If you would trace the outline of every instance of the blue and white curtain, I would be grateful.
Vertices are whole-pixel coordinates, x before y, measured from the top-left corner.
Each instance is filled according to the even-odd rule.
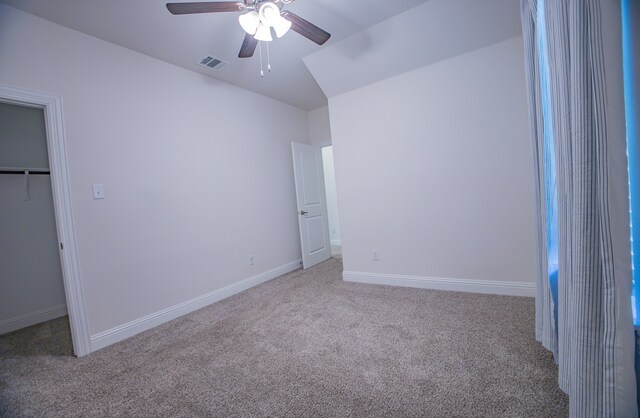
[[[536,338],[554,354],[559,368],[559,385],[569,396],[571,417],[637,416],[636,381],[634,366],[634,333],[631,309],[631,269],[628,186],[622,77],[620,2],[613,0],[521,0],[523,31],[534,161],[537,214],[537,243]]]

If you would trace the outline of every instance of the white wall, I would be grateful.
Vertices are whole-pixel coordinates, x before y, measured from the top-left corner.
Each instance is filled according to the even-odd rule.
[[[322,147],[323,168],[326,194],[327,214],[331,245],[336,246],[341,246],[340,224],[339,224],[337,194],[333,152],[333,146],[328,146],[323,148]]]
[[[62,96],[80,269],[90,331],[94,335],[301,258],[300,253],[290,146],[291,141],[308,142],[308,113],[259,95],[168,64],[0,5],[0,83]],[[104,183],[106,199],[92,200],[91,183]],[[248,265],[248,254],[255,255],[255,265]]]
[[[435,64],[412,71],[329,99],[329,104],[336,170],[344,263],[345,271],[370,281],[391,282],[403,275],[428,281],[432,278],[456,279],[434,284],[443,288],[532,294],[535,274],[532,178],[524,75],[522,38],[518,37]],[[380,250],[380,261],[372,261],[371,249]],[[524,291],[518,283],[527,283]],[[411,280],[397,280],[406,285]]]
[[[311,143],[318,146],[326,146],[331,145],[331,133],[329,113],[328,106],[324,106],[308,112],[309,132]]]

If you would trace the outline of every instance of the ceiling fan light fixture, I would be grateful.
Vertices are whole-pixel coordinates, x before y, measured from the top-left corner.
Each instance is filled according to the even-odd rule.
[[[255,35],[257,29],[260,24],[260,20],[257,12],[253,11],[239,16],[238,20],[243,30],[250,35]]]
[[[275,4],[271,2],[265,2],[260,6],[258,14],[261,22],[265,25],[271,27],[275,26],[280,18],[280,11],[279,7]]]
[[[299,34],[317,44],[322,45],[329,40],[331,34],[288,10],[283,10],[285,6],[290,4],[295,0],[241,0],[219,1],[195,1],[189,0],[183,3],[166,3],[167,10],[174,15],[185,15],[205,13],[240,12],[238,19],[240,25],[246,33],[242,45],[238,54],[238,58],[249,58],[253,56],[257,46],[261,46],[260,42],[269,42],[274,40],[274,36],[271,32],[272,27],[277,38],[281,38],[292,29]],[[267,63],[269,69],[269,52],[267,43]]]
[[[268,42],[273,40],[271,33],[270,27],[264,24],[260,23],[258,27],[257,28],[254,38],[259,41],[261,41]]]
[[[275,25],[273,26],[277,37],[280,38],[284,36],[290,29],[292,25],[292,23],[284,18],[280,17]]]

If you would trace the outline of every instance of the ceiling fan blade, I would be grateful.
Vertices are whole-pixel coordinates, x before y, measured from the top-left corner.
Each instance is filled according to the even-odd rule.
[[[243,2],[236,2],[224,1],[222,2],[198,2],[176,3],[167,3],[166,7],[173,15],[220,12],[237,12],[242,10],[246,7]]]
[[[248,58],[252,57],[255,51],[258,42],[252,35],[246,34],[239,53],[238,58]]]
[[[292,23],[291,29],[319,45],[323,45],[331,36],[329,33],[293,13],[288,11],[283,11],[282,15],[284,18]]]

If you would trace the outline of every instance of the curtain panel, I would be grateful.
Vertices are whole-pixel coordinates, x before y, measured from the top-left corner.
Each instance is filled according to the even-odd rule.
[[[622,91],[621,25],[619,0],[521,0],[525,62],[534,168],[537,240],[536,338],[553,353],[559,367],[559,386],[569,395],[571,417],[637,416],[634,358],[634,335],[631,310],[631,260],[626,161],[626,139],[624,131],[624,103]],[[558,225],[558,303],[556,319],[547,268],[544,165],[545,125],[553,131],[557,177]],[[544,101],[542,78],[543,64],[547,65],[549,97]],[[551,120],[544,120],[543,107],[550,106]],[[543,51],[537,42],[543,36],[547,47]]]
[[[525,44],[526,76],[529,102],[530,135],[532,139],[535,202],[536,206],[535,216],[536,238],[536,301],[538,305],[536,312],[536,339],[542,343],[544,347],[553,352],[555,358],[557,359],[557,335],[552,314],[554,310],[549,281],[547,274],[547,259],[546,212],[544,208],[546,192],[545,188],[544,145],[544,124],[542,106],[542,97],[538,46],[536,32],[536,22],[537,0],[522,1],[523,40]]]

